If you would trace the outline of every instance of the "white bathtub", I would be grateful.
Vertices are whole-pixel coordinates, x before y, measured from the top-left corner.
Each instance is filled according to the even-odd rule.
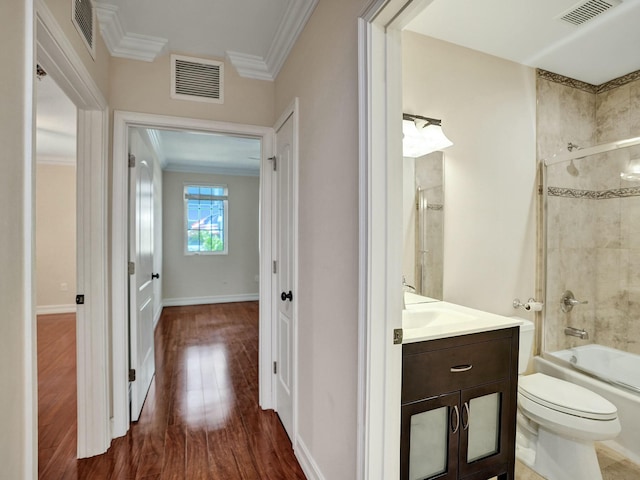
[[[534,357],[534,367],[535,371],[566,380],[592,390],[616,405],[622,429],[620,435],[615,439],[604,443],[626,456],[632,461],[640,464],[640,389],[639,366],[631,366],[632,362],[640,361],[639,356],[596,345],[589,345],[567,350],[543,354],[544,358],[538,356]],[[631,388],[615,385],[610,382],[627,385]],[[596,377],[608,377],[608,382]],[[627,355],[627,363],[622,359]],[[595,357],[602,357],[599,362]],[[605,371],[608,364],[610,371]],[[576,369],[581,367],[582,371]],[[639,390],[634,391],[634,387]]]

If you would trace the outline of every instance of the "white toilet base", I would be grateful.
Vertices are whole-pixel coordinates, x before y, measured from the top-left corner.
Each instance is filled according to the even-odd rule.
[[[582,441],[561,436],[540,426],[538,430],[538,435],[535,458],[532,468],[540,474],[549,480],[603,480],[593,441]]]

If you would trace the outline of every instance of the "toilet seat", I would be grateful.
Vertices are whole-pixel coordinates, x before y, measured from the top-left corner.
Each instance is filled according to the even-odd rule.
[[[613,420],[617,418],[617,408],[610,402],[599,395],[583,387],[540,373],[519,377],[518,392],[531,401],[561,413],[592,420]]]

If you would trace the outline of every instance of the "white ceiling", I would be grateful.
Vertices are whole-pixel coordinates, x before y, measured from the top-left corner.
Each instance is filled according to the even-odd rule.
[[[234,175],[259,175],[261,152],[261,140],[257,138],[251,138],[222,134],[199,132],[149,129],[141,129],[146,131],[160,160],[163,170],[170,171],[186,171]]]
[[[618,77],[640,69],[640,55],[637,50],[640,43],[640,0],[623,0],[621,4],[578,27],[556,19],[559,15],[584,2],[572,0],[435,0],[407,26],[409,30],[526,65],[543,69],[595,85],[601,84]]]
[[[577,28],[554,18],[578,4],[574,0],[434,0],[409,26],[410,30],[527,65],[544,69],[596,85],[640,69],[640,0],[623,0],[620,5]],[[230,58],[243,75],[268,80],[273,79],[318,0],[191,0],[187,3],[165,0],[97,0],[102,33],[113,55],[134,58],[140,47],[153,44],[156,51],[141,59],[152,60],[160,51],[173,51],[188,54]],[[248,174],[258,174],[261,143],[256,139],[167,131],[155,131],[150,133],[155,140],[166,169],[216,169],[229,172],[244,170]],[[38,97],[37,112],[37,152],[40,160],[75,162],[76,109],[49,77],[37,82]]]
[[[319,0],[189,0],[185,2],[169,0],[96,0],[97,13],[103,38],[112,55],[121,57],[152,61],[161,53],[171,52],[209,57],[228,58],[242,76],[267,80],[274,80],[291,48]]]

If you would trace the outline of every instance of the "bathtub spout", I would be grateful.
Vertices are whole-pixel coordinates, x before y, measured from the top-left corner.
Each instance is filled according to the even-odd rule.
[[[588,332],[583,329],[580,329],[572,327],[566,327],[564,331],[565,335],[568,335],[577,337],[581,339],[585,339],[585,340],[589,338]]]

